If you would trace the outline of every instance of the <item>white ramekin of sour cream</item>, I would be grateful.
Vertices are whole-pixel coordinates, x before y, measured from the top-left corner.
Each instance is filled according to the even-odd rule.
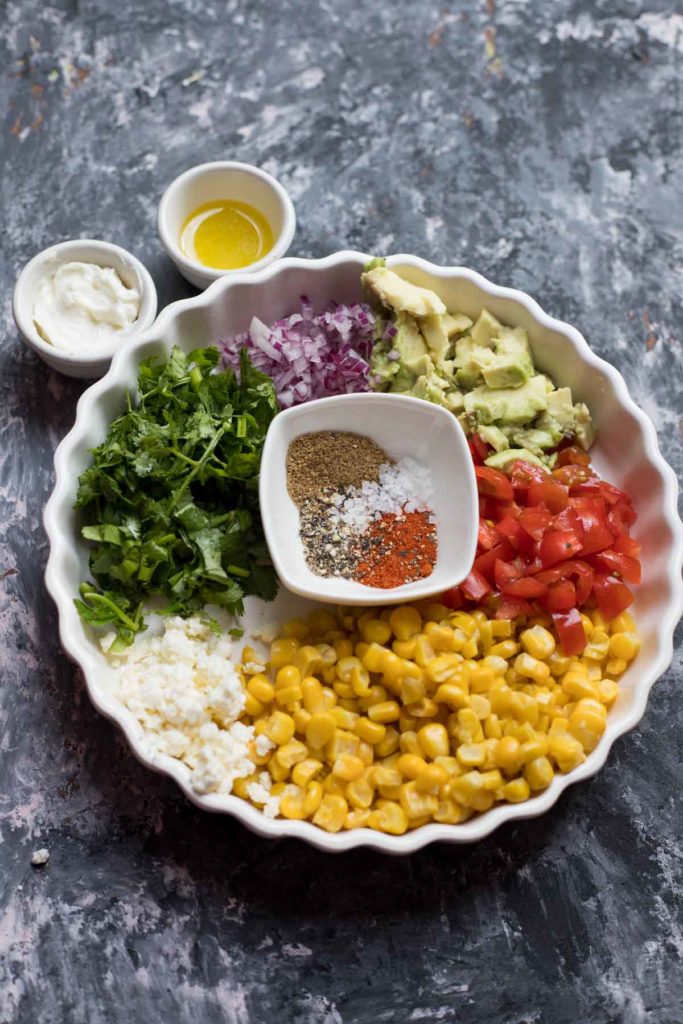
[[[13,312],[15,321],[24,340],[51,367],[68,376],[93,379],[106,373],[113,356],[126,342],[151,326],[156,316],[157,298],[155,286],[146,268],[126,250],[107,242],[85,239],[59,243],[45,250],[29,261],[18,277],[13,294]]]

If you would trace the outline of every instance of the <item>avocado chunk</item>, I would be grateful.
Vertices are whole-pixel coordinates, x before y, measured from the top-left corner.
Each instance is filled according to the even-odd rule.
[[[498,452],[509,448],[510,444],[509,440],[503,430],[494,425],[482,425],[477,428],[477,433],[481,439],[492,447]]]
[[[408,370],[413,371],[413,365],[424,357],[428,356],[428,349],[415,320],[410,316],[404,313],[398,313],[395,323],[396,329],[396,334],[393,339],[393,348],[400,355],[400,360]],[[425,371],[421,369],[414,371],[416,376]]]
[[[433,374],[431,376],[425,375],[420,376],[416,381],[412,389],[411,394],[416,397],[421,398],[436,404],[442,404],[444,399],[444,391],[440,384],[440,380],[437,375]]]
[[[444,323],[444,317],[435,315],[431,315],[422,319],[420,322],[421,331],[433,360],[438,363],[446,357],[451,345]]]
[[[444,328],[449,339],[453,338],[454,335],[463,333],[471,328],[473,321],[464,314],[447,312],[442,317]]]
[[[548,399],[548,416],[556,422],[563,432],[573,432],[575,419],[571,389],[567,387],[557,389],[549,394]]]
[[[524,429],[515,429],[509,430],[508,435],[511,442],[514,446],[523,447],[535,452],[540,456],[545,449],[553,448],[561,441],[563,436],[562,432],[540,429],[534,426]]]
[[[503,329],[500,335],[491,341],[492,349],[481,349],[475,358],[480,362],[481,368],[485,383],[492,389],[515,387],[519,387],[526,383],[534,373],[534,369],[526,333],[519,329]]]
[[[397,312],[405,312],[417,317],[424,317],[432,315],[443,315],[446,311],[446,306],[436,293],[431,290],[414,285],[386,267],[378,266],[361,275],[361,283],[385,306]]]
[[[483,310],[471,329],[471,334],[476,343],[481,346],[488,346],[489,342],[491,338],[497,336],[502,329],[502,324],[491,314],[487,310]]]
[[[491,389],[484,385],[478,387],[465,395],[465,409],[475,423],[492,424],[524,424],[530,422],[538,413],[547,409],[547,395],[545,387],[545,378],[541,375],[536,375],[519,388],[511,388]]]
[[[454,363],[456,381],[461,388],[474,388],[483,382],[480,365],[475,359],[475,353],[481,351],[470,334],[456,339]]]
[[[498,452],[488,457],[485,461],[486,465],[505,472],[510,468],[515,461],[520,460],[539,466],[545,469],[548,469],[539,458],[532,452],[524,448],[511,448],[506,450]]]
[[[575,422],[575,435],[577,443],[585,450],[589,449],[595,437],[595,428],[588,407],[583,403],[578,403],[574,406]]]

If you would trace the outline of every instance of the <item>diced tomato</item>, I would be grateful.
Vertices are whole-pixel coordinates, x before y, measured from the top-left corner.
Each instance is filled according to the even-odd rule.
[[[626,534],[624,534],[616,538],[612,546],[614,550],[627,555],[632,558],[639,559],[641,552],[641,545],[633,538]]]
[[[452,610],[458,610],[464,605],[464,599],[459,586],[454,586],[441,595],[440,602]]]
[[[505,501],[512,501],[514,497],[512,485],[507,476],[498,470],[485,466],[475,466],[475,474],[477,478],[478,489],[480,494],[492,497],[498,500]]]
[[[627,555],[613,550],[606,550],[594,556],[595,561],[602,571],[609,573],[617,573],[626,583],[639,584],[641,580],[641,566],[638,560]]]
[[[548,567],[564,560],[571,559],[581,551],[581,543],[577,533],[571,530],[561,531],[554,530],[544,535],[540,543],[539,553],[541,562],[544,568]]]
[[[589,554],[612,546],[610,539],[611,532],[607,525],[606,512],[604,502],[601,497],[583,496],[570,498],[569,507],[576,521],[580,522],[583,531],[581,537],[583,554]]]
[[[536,482],[531,484],[527,492],[527,503],[531,506],[537,506],[543,504],[551,513],[559,514],[566,508],[569,501],[569,491],[567,487],[550,478],[541,482]]]
[[[538,483],[546,481],[550,479],[550,472],[544,468],[531,463],[520,460],[516,460],[512,465],[511,472],[511,481],[512,485],[515,490],[526,490],[534,483]]]
[[[484,552],[475,559],[474,564],[474,568],[484,576],[489,582],[493,583],[494,579],[495,565],[497,559],[507,561],[513,557],[515,552],[507,538],[503,538],[501,542],[488,551]]]
[[[528,616],[533,613],[532,605],[524,599],[510,595],[500,595],[499,602],[495,612],[495,619],[515,619],[523,615]]]
[[[520,552],[531,554],[534,547],[532,539],[517,520],[511,515],[506,515],[497,525],[498,533],[507,538],[515,549]]]
[[[551,613],[564,611],[568,611],[576,606],[577,602],[576,588],[571,580],[567,579],[556,583],[549,587],[546,595],[542,602],[545,608]]]
[[[498,561],[495,569],[496,583],[499,590],[506,595],[532,600],[545,597],[547,589],[539,580],[531,576],[519,576],[519,570],[509,564]]]
[[[576,602],[579,607],[585,603],[590,595],[593,585],[594,573],[590,566],[580,560],[569,560],[559,564],[554,567],[536,574],[537,578],[548,587],[565,580],[573,579],[576,591]]]
[[[522,510],[520,514],[518,522],[529,535],[536,541],[540,541],[546,531],[552,527],[553,523],[553,516],[551,512],[540,507],[530,507]]]
[[[474,568],[460,586],[461,591],[466,598],[472,601],[477,602],[481,601],[483,597],[490,593],[492,589],[485,576]]]
[[[490,446],[484,442],[482,438],[477,434],[473,434],[468,443],[476,466],[483,464],[490,454],[492,450]]]
[[[572,464],[586,466],[590,465],[590,455],[582,449],[571,444],[570,446],[563,448],[558,452],[557,465],[561,467]]]
[[[594,583],[594,592],[600,612],[608,621],[618,615],[632,604],[633,596],[628,586],[615,576],[601,575],[596,575]]]
[[[564,612],[557,612],[552,615],[556,627],[560,644],[565,655],[570,656],[581,653],[586,645],[586,635],[579,611],[575,608]]]
[[[495,527],[482,518],[480,518],[478,532],[478,544],[485,550],[489,550],[499,543],[500,538]]]
[[[637,515],[635,511],[630,504],[620,502],[608,510],[607,517],[609,527],[615,536],[621,536],[628,533],[629,527],[635,522]]]
[[[589,480],[593,474],[588,466],[570,464],[558,467],[552,470],[552,474],[553,478],[560,483],[572,488]]]

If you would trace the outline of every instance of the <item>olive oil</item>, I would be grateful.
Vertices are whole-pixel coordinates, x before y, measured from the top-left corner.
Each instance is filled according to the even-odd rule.
[[[219,199],[204,204],[195,209],[186,220],[182,228],[180,242],[183,253],[208,267],[226,270],[238,269],[250,265],[264,257],[273,248],[273,234],[269,223],[261,212],[246,202],[229,199]]]

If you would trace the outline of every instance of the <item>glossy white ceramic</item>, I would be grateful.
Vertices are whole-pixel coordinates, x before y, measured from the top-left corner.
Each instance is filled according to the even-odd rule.
[[[267,543],[279,578],[290,591],[320,602],[351,605],[372,605],[398,603],[435,595],[464,580],[471,568],[477,545],[478,507],[475,475],[464,432],[450,411],[420,399],[390,394],[351,394],[322,399],[294,407],[276,416],[269,429],[263,450],[260,479],[260,506]],[[371,588],[350,579],[317,576],[306,564],[299,529],[299,513],[287,490],[286,458],[289,445],[297,436],[318,431],[347,431],[368,436],[382,447],[393,459],[412,458],[428,470],[431,492],[428,500],[437,522],[437,560],[433,571],[427,578],[390,589]]]
[[[634,727],[644,714],[650,688],[671,663],[674,630],[683,610],[683,528],[677,512],[677,480],[660,454],[652,421],[632,402],[619,371],[594,354],[576,329],[547,315],[532,298],[514,289],[497,286],[468,268],[436,266],[414,256],[396,255],[388,263],[414,282],[436,289],[449,307],[475,316],[484,306],[504,322],[527,329],[537,367],[551,374],[559,385],[571,385],[576,399],[588,403],[599,429],[592,456],[599,473],[631,494],[640,517],[634,531],[642,543],[643,583],[637,590],[634,610],[643,645],[635,663],[622,678],[620,696],[609,712],[605,737],[582,765],[568,775],[556,775],[548,789],[523,804],[498,806],[457,826],[430,824],[396,838],[366,829],[329,834],[307,822],[268,819],[254,807],[234,796],[199,796],[190,788],[188,768],[176,759],[155,754],[136,719],[117,699],[115,681],[90,631],[82,625],[72,602],[80,581],[87,577],[87,554],[72,507],[78,475],[89,464],[88,450],[102,440],[113,417],[121,410],[126,390],[134,388],[139,361],[147,356],[167,354],[174,343],[188,349],[246,329],[254,313],[267,323],[296,309],[299,296],[304,292],[318,308],[333,298],[342,302],[359,299],[359,274],[368,255],[344,251],[319,260],[286,259],[258,273],[224,278],[202,295],[167,306],[152,329],[117,353],[107,376],[87,390],[79,402],[75,426],[55,452],[56,483],[44,515],[51,547],[45,580],[59,611],[60,637],[65,650],[82,668],[94,706],[120,726],[137,757],[152,769],[171,775],[191,800],[207,810],[230,813],[259,834],[272,837],[296,836],[326,851],[337,852],[364,845],[395,854],[408,853],[439,840],[465,844],[482,839],[501,824],[539,815],[552,807],[568,786],[591,777],[604,763],[615,740]],[[306,602],[283,591],[275,607],[250,600],[244,622],[247,634],[257,622],[281,620],[306,608]]]
[[[202,289],[222,277],[240,275],[260,270],[284,256],[290,247],[296,228],[296,214],[291,198],[282,185],[268,173],[255,166],[235,161],[218,161],[192,167],[173,180],[162,197],[158,212],[158,230],[163,246],[181,274],[196,287]],[[220,199],[231,199],[251,204],[265,216],[271,226],[274,242],[272,249],[261,259],[240,270],[227,270],[208,267],[183,252],[180,246],[180,236],[186,220],[201,204]]]

